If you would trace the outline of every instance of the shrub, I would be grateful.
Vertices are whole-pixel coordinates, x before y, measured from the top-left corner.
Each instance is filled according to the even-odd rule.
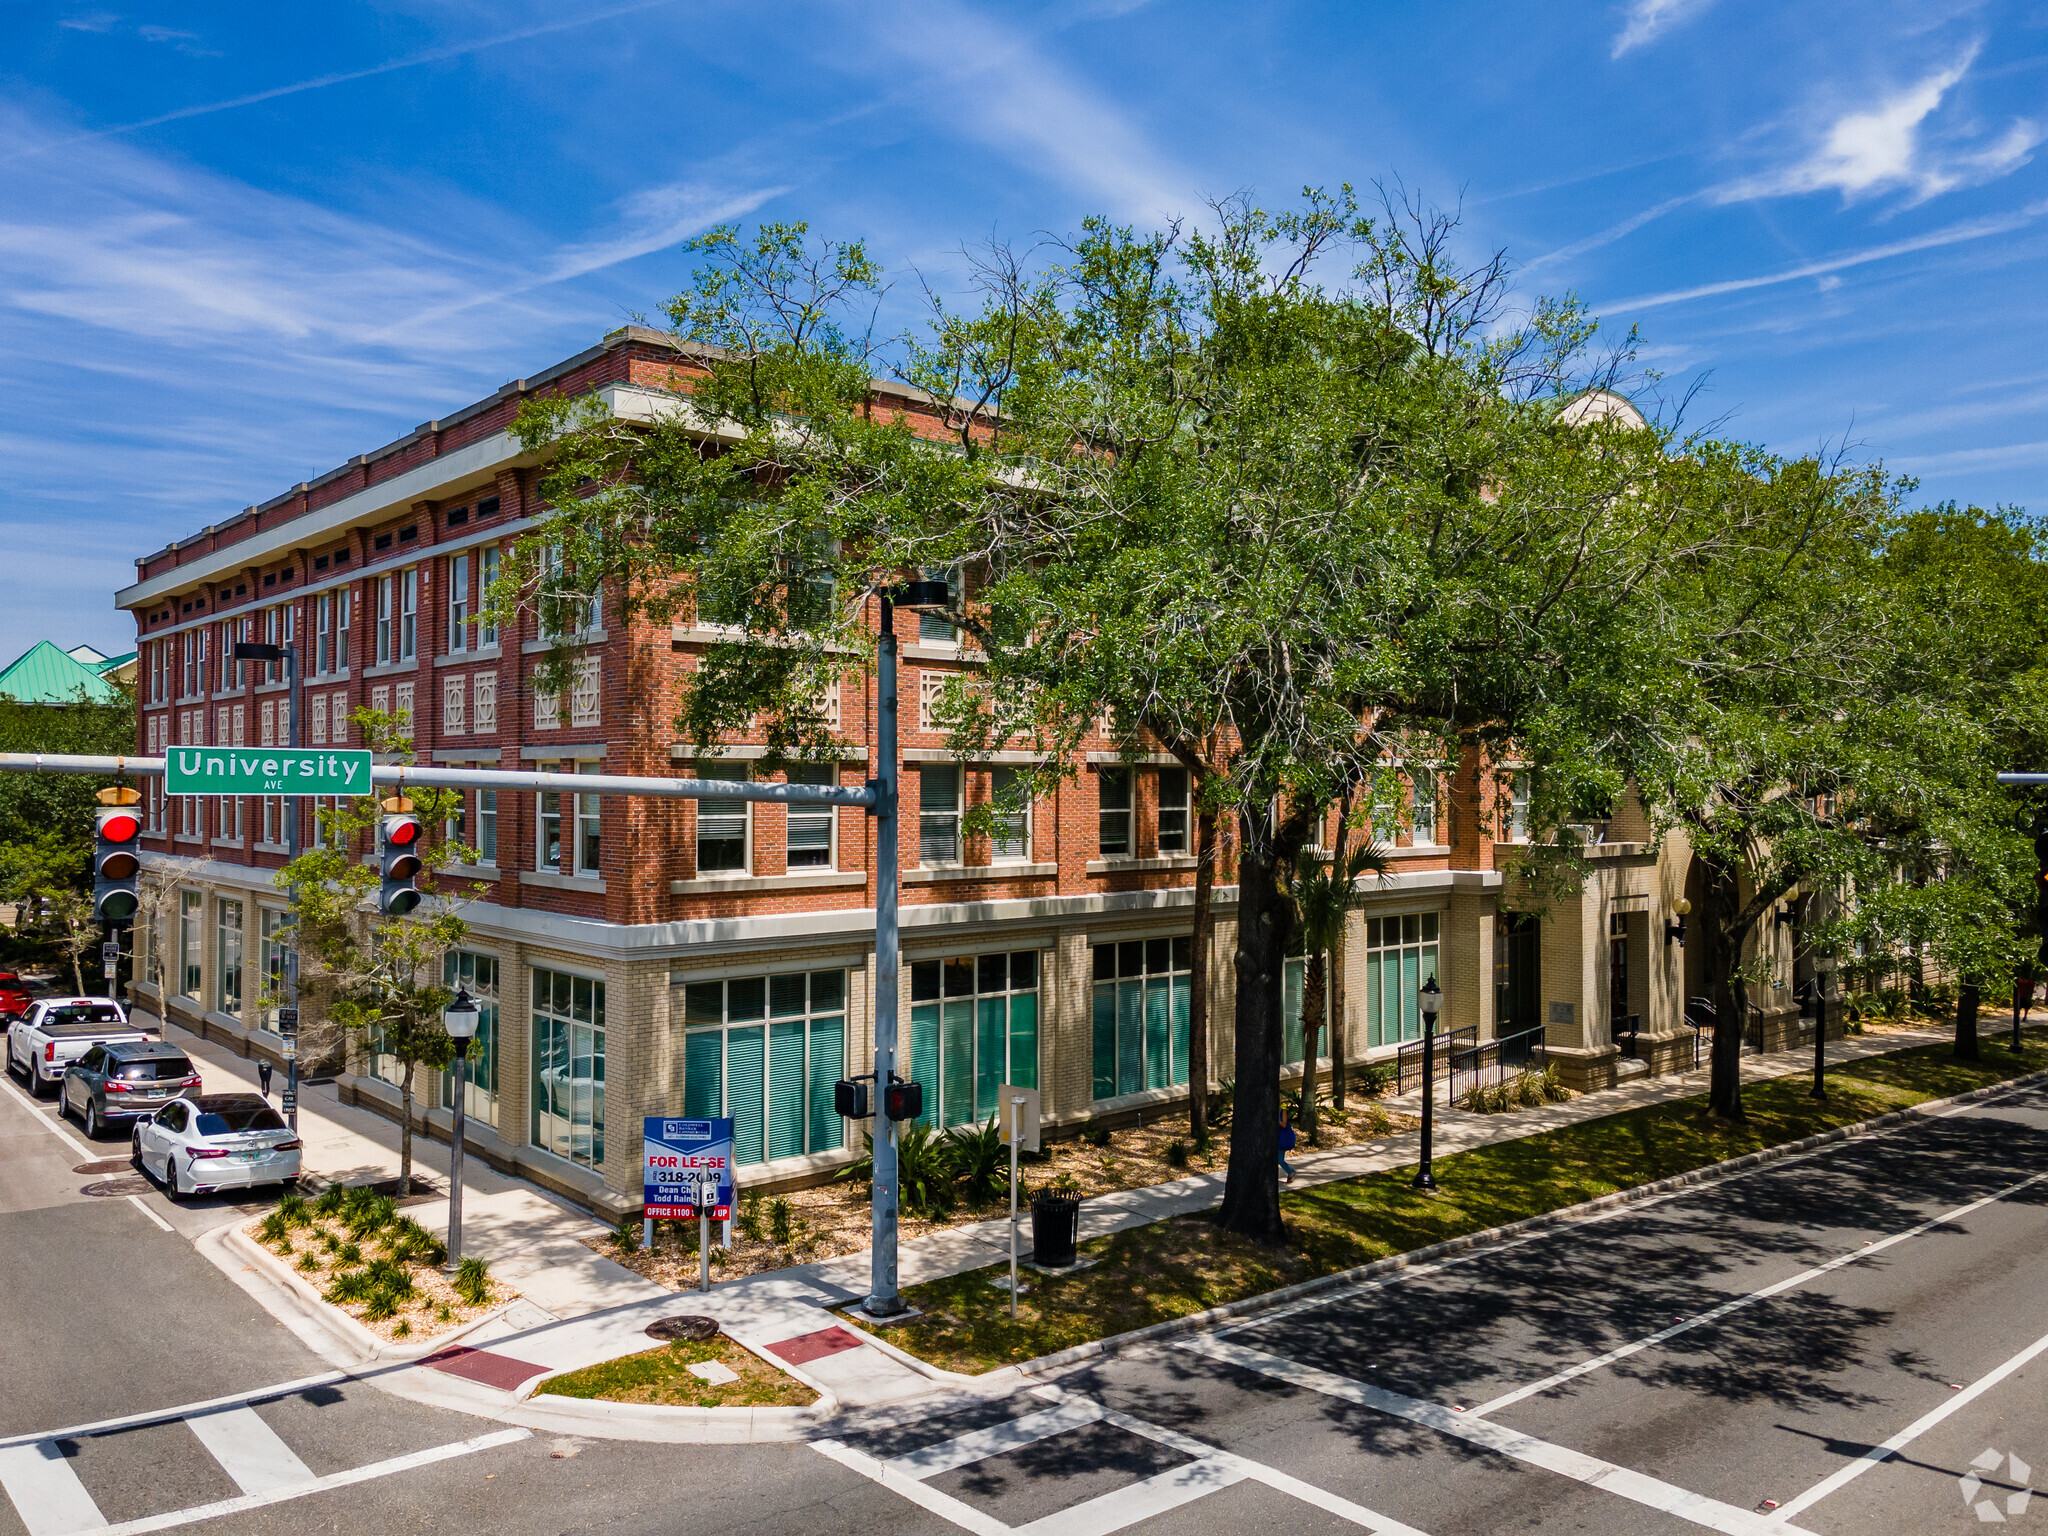
[[[762,1223],[762,1195],[757,1191],[750,1191],[741,1196],[738,1223],[740,1237],[750,1241],[761,1241],[763,1236]]]
[[[434,1315],[436,1321],[445,1323],[453,1320],[453,1312],[447,1303],[443,1302],[436,1305]]]
[[[1184,1140],[1177,1138],[1169,1142],[1165,1150],[1165,1159],[1169,1167],[1178,1170],[1184,1170],[1189,1164],[1189,1146]]]
[[[300,1254],[296,1268],[304,1272],[314,1272],[320,1269],[320,1260],[312,1250],[308,1250]]]
[[[991,1115],[987,1123],[979,1128],[959,1127],[946,1133],[956,1174],[964,1184],[969,1202],[980,1203],[993,1197],[1006,1184],[1009,1154],[995,1116]]]
[[[400,1262],[387,1258],[373,1261],[368,1267],[367,1272],[375,1289],[396,1297],[408,1297],[414,1293],[415,1283],[412,1275]]]
[[[489,1301],[490,1292],[487,1263],[483,1259],[471,1257],[463,1261],[451,1285],[458,1295],[469,1306],[483,1306]]]
[[[921,1121],[902,1126],[897,1138],[899,1201],[902,1211],[915,1216],[928,1217],[940,1215],[950,1209],[954,1200],[952,1150],[946,1138]],[[843,1180],[873,1183],[872,1133],[865,1136],[866,1153],[838,1176]]]
[[[1108,1149],[1112,1143],[1112,1132],[1105,1126],[1093,1126],[1084,1132],[1084,1138],[1088,1144],[1100,1149]]]
[[[275,1244],[288,1238],[289,1224],[281,1210],[274,1209],[264,1217],[259,1229],[259,1238],[266,1244]]]
[[[400,1319],[394,1326],[392,1331],[395,1338],[401,1338],[409,1336],[411,1332],[410,1320]]]
[[[364,1300],[370,1295],[374,1287],[368,1272],[362,1269],[352,1269],[335,1274],[324,1294],[326,1300],[333,1303],[350,1303]]]
[[[338,1258],[341,1263],[354,1266],[362,1261],[361,1249],[357,1243],[352,1241],[341,1244],[337,1252]]]
[[[308,1224],[310,1220],[306,1202],[301,1196],[294,1194],[283,1197],[275,1209],[275,1213],[283,1218],[288,1225],[295,1226]]]
[[[1386,1062],[1367,1062],[1350,1069],[1348,1076],[1358,1092],[1367,1097],[1382,1097],[1394,1086],[1398,1075],[1396,1067]]]
[[[627,1216],[620,1219],[610,1236],[610,1241],[622,1252],[629,1255],[637,1252],[641,1246],[642,1232],[642,1219]]]
[[[788,1200],[779,1196],[768,1204],[770,1230],[774,1241],[778,1244],[788,1245],[792,1237],[792,1209]]]
[[[1513,1084],[1516,1103],[1524,1107],[1534,1107],[1542,1104],[1546,1097],[1544,1085],[1540,1074],[1525,1072],[1518,1075]]]
[[[347,1201],[348,1191],[344,1186],[337,1184],[329,1184],[313,1202],[312,1209],[316,1215],[325,1218],[335,1217],[342,1212]]]
[[[1566,1102],[1573,1096],[1572,1091],[1563,1083],[1554,1063],[1546,1063],[1540,1075],[1543,1098],[1549,1102]]]
[[[333,1232],[322,1232],[321,1237],[321,1242],[325,1251],[331,1254],[337,1252],[340,1246],[340,1239]]]
[[[372,1236],[390,1224],[396,1213],[395,1202],[366,1189],[352,1191],[352,1197],[344,1211],[342,1219],[351,1236],[359,1240]],[[354,1198],[357,1194],[364,1198]]]
[[[392,1294],[382,1289],[374,1290],[367,1298],[364,1313],[366,1320],[379,1321],[393,1316],[398,1309],[396,1301]]]

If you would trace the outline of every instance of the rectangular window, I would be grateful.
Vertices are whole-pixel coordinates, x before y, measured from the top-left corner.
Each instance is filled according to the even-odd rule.
[[[445,986],[465,989],[478,1005],[480,1015],[477,1030],[468,1050],[465,1070],[466,1088],[464,1106],[466,1117],[498,1126],[497,1078],[499,1054],[499,1011],[498,960],[490,955],[457,950],[445,956]],[[442,1075],[441,1100],[443,1109],[453,1109],[454,1077],[452,1068]]]
[[[919,623],[918,638],[921,643],[940,645],[958,645],[959,639],[958,632],[943,613],[921,612],[918,617]],[[923,580],[947,582],[951,600],[956,607],[960,594],[961,578],[957,569],[948,567],[926,567],[921,573]]]
[[[375,631],[375,658],[378,665],[386,664],[396,659],[394,620],[395,616],[395,583],[393,577],[386,575],[375,582],[376,604]]]
[[[956,764],[925,764],[920,767],[919,813],[920,825],[920,866],[927,867],[958,865],[961,861],[961,767]]]
[[[1413,842],[1417,845],[1430,846],[1438,844],[1437,778],[1434,773],[1425,771],[1412,776],[1413,808]]]
[[[352,589],[344,586],[336,594],[336,626],[335,669],[338,673],[346,671],[350,664],[350,632],[352,620]]]
[[[593,879],[602,878],[601,846],[600,795],[591,793],[575,795],[575,858],[577,875]],[[579,764],[577,772],[596,773],[602,765],[593,761]]]
[[[449,584],[448,633],[447,650],[451,653],[459,653],[468,650],[468,628],[470,612],[469,593],[469,557],[465,554],[452,557],[448,563]]]
[[[479,575],[479,610],[483,609],[490,601],[490,587],[499,578],[500,552],[495,546],[482,551]],[[489,648],[498,645],[498,632],[495,623],[487,617],[480,619],[478,634],[480,647]]]
[[[260,908],[260,958],[263,980],[263,993],[261,1012],[261,1028],[275,1033],[276,1009],[280,1005],[284,992],[286,953],[289,941],[288,916],[283,910]]]
[[[493,789],[478,790],[477,838],[476,849],[484,864],[495,866],[497,861],[497,791]]]
[[[242,1014],[243,998],[243,905],[240,900],[221,898],[217,901],[216,1010],[239,1018]]]
[[[846,1069],[846,971],[839,969],[686,983],[683,988],[685,1027],[684,1116],[731,1117],[734,1122],[734,1163],[741,1166],[837,1150],[845,1144],[845,1125],[834,1109],[833,1086]]]
[[[417,655],[418,573],[416,569],[409,569],[399,573],[400,629],[399,638],[400,650],[398,660],[411,660]]]
[[[532,971],[532,1056],[531,1141],[534,1146],[593,1169],[604,1162],[605,982],[537,968]]]
[[[1188,1083],[1189,1010],[1193,943],[1191,937],[1167,937],[1099,944],[1092,947],[1093,978],[1092,1017],[1093,1097],[1099,1101]]]
[[[1531,792],[1529,776],[1526,772],[1517,772],[1512,777],[1510,785],[1510,813],[1508,823],[1508,841],[1522,843],[1529,841]]]
[[[697,873],[746,872],[749,868],[749,801],[733,798],[706,798],[697,800]],[[743,782],[751,776],[747,763],[703,764],[698,771],[699,778]]]
[[[333,627],[335,594],[323,593],[315,600],[315,643],[314,674],[319,677],[329,674],[334,668]]]
[[[180,891],[180,994],[198,1000],[202,983],[202,895],[196,891]],[[189,803],[193,797],[181,797]]]
[[[911,1069],[907,1075],[924,1084],[925,1122],[938,1127],[985,1123],[1001,1110],[998,1089],[1005,1083],[1023,1087],[1039,1087],[1040,955],[1035,950],[978,954],[915,962],[911,966]]]
[[[565,873],[563,858],[561,798],[559,791],[543,790],[538,795],[536,866],[538,870]],[[543,761],[535,764],[536,771],[557,772],[573,772],[573,765],[559,762]]]
[[[1102,767],[1098,773],[1099,813],[1098,849],[1102,856],[1128,856],[1132,851],[1131,834],[1132,773],[1128,767]]]
[[[834,807],[827,805],[792,805],[787,811],[787,862],[790,869],[828,869],[834,867],[834,847],[837,813]],[[837,767],[829,764],[792,765],[786,776],[789,783],[829,787],[837,784]]]
[[[1156,773],[1159,801],[1157,831],[1157,846],[1160,854],[1190,852],[1190,776],[1186,768],[1162,768]]]
[[[996,807],[992,839],[992,857],[994,862],[1028,862],[1031,850],[1031,802],[1027,796],[1013,811],[1001,808],[1004,797],[1020,792],[1020,772],[1011,768],[993,768],[990,773],[990,799]]]
[[[1421,1039],[1419,992],[1424,982],[1439,972],[1439,913],[1426,912],[1367,918],[1365,925],[1364,996],[1368,1048]],[[1299,1056],[1299,1027],[1296,1023],[1295,1050]]]

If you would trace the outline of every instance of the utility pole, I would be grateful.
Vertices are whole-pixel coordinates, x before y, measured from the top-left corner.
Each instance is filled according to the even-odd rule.
[[[880,629],[877,654],[877,763],[872,812],[875,824],[876,932],[876,981],[873,1007],[877,1120],[872,1138],[871,1254],[871,1288],[864,1308],[875,1317],[889,1316],[905,1308],[898,1291],[897,1241],[899,1212],[896,1125],[888,1113],[888,1085],[894,1081],[898,1028],[899,976],[899,932],[897,902],[892,898],[898,884],[898,733],[897,642],[893,631],[894,607],[890,593],[880,593]]]

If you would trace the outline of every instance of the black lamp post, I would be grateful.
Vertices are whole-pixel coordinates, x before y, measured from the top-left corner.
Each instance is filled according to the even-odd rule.
[[[479,1027],[481,1009],[463,988],[458,985],[458,991],[444,1012],[444,1026],[455,1047],[455,1075],[451,1137],[449,1215],[446,1269],[449,1274],[457,1273],[461,1267],[463,1156],[466,1088],[465,1069],[469,1046]]]
[[[1433,1191],[1437,1187],[1432,1175],[1432,1159],[1435,1026],[1441,1004],[1441,990],[1433,973],[1419,992],[1419,1004],[1424,1030],[1424,1077],[1422,1107],[1421,1150],[1419,1169],[1412,1186],[1418,1190]]]

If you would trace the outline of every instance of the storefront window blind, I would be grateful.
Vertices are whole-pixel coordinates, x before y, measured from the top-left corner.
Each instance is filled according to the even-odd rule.
[[[733,1118],[735,1165],[743,1166],[839,1149],[845,1142],[844,1124],[833,1108],[833,1086],[846,1071],[846,971],[837,969],[686,983],[684,992],[686,1026],[684,1116]]]
[[[1421,1039],[1420,988],[1429,977],[1439,974],[1439,913],[1429,912],[1366,919],[1365,1004],[1369,1048]]]
[[[1093,946],[1093,1097],[1098,1100],[1187,1083],[1192,941],[1190,937],[1143,939]]]
[[[984,1123],[997,1112],[998,1089],[1005,1083],[1021,1087],[1039,1087],[1039,953],[1030,950],[969,955],[915,962],[911,966],[911,1047],[909,1076],[924,1085],[925,1122],[939,1126]]]
[[[536,968],[532,973],[533,1090],[531,1136],[533,1145],[586,1166],[596,1167],[604,1161],[605,988],[604,982]]]

